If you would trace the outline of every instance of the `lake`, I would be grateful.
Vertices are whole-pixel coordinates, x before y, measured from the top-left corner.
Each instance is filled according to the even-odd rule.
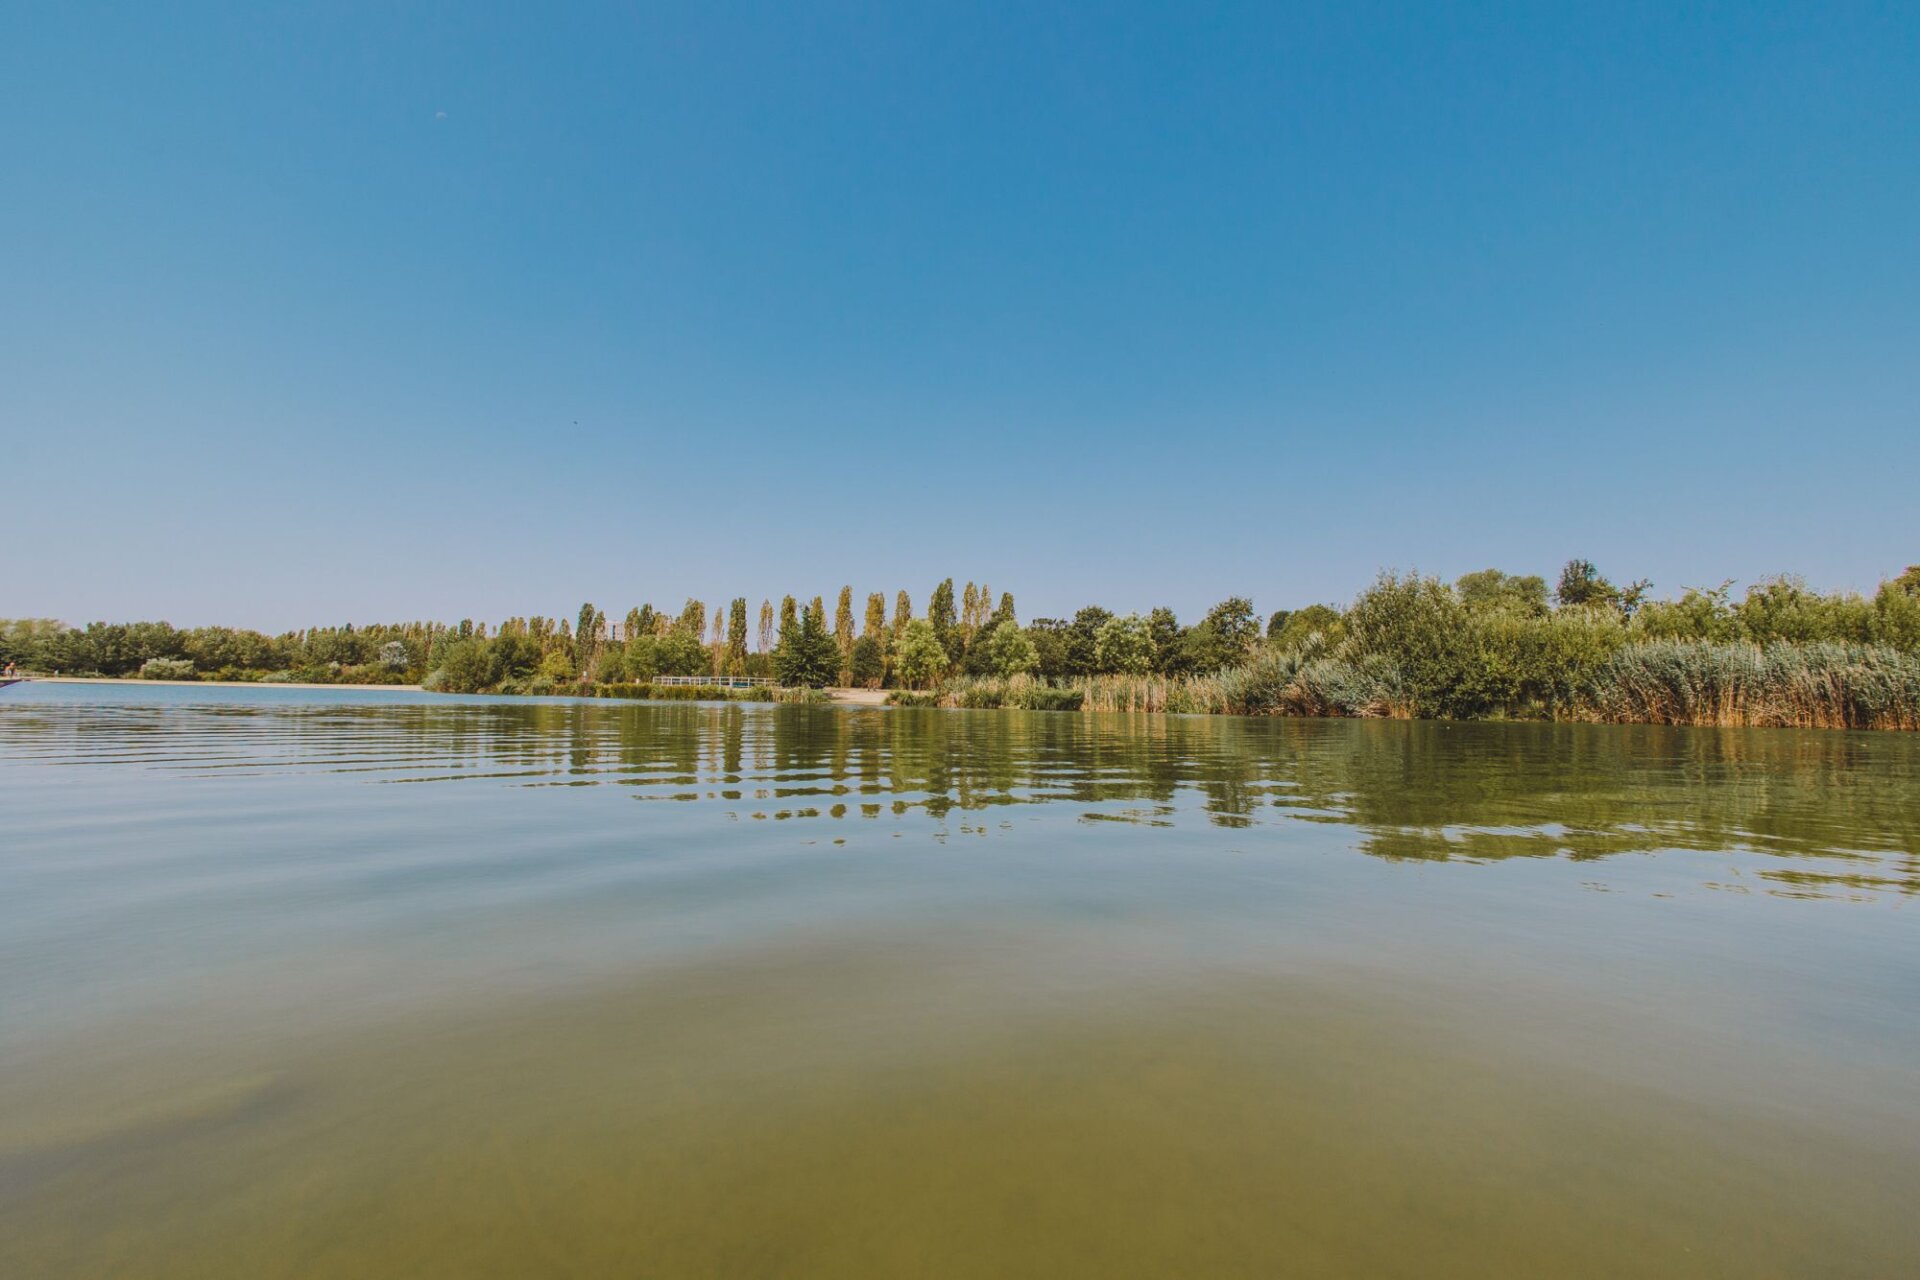
[[[1920,741],[1911,735],[1550,725],[1353,722],[448,698],[414,693],[30,685],[0,696],[0,1275],[25,1277],[594,1276],[733,1277],[1892,1277],[1920,1268]]]

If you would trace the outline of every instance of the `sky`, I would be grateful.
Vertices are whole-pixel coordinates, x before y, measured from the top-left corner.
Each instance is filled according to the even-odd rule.
[[[1266,610],[1348,600],[1384,567],[1452,576],[1490,566],[1551,576],[1575,555],[1662,593],[1792,571],[1819,587],[1867,589],[1920,558],[1920,5],[1885,4],[724,4],[8,5],[0,27],[0,615],[260,626],[608,610],[639,604],[909,589],[918,608],[943,576],[1014,592],[1023,617],[1171,604],[1187,619],[1232,593]]]

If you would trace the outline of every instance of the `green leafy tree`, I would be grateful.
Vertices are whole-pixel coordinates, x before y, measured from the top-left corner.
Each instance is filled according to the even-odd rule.
[[[1567,562],[1562,571],[1555,592],[1556,601],[1563,607],[1582,607],[1617,604],[1619,598],[1618,589],[1600,574],[1592,561],[1575,559]]]
[[[1211,627],[1230,656],[1230,661],[1221,665],[1244,661],[1251,653],[1260,636],[1260,627],[1251,603],[1247,598],[1235,596],[1216,604],[1204,617],[1203,623]]]
[[[1498,569],[1490,568],[1464,575],[1457,580],[1455,588],[1463,604],[1470,610],[1478,613],[1505,612],[1524,617],[1544,617],[1548,611],[1548,590],[1545,580],[1537,575],[1509,575]]]
[[[1049,618],[1037,618],[1023,630],[1034,648],[1037,660],[1034,672],[1045,679],[1054,680],[1069,676],[1071,637],[1071,624],[1064,620]]]
[[[944,653],[949,655],[950,662],[961,650],[953,580],[949,577],[941,582],[934,590],[928,606],[928,619]]]
[[[1283,651],[1298,650],[1317,635],[1329,647],[1343,639],[1345,632],[1344,620],[1341,611],[1324,604],[1314,604],[1292,612],[1277,635],[1269,638],[1270,646]]]
[[[1164,606],[1153,608],[1147,616],[1146,623],[1152,654],[1151,670],[1159,674],[1181,674],[1186,668],[1181,642],[1183,633],[1173,610]]]
[[[855,687],[877,688],[882,684],[885,674],[885,648],[878,635],[866,634],[856,640],[851,651],[848,676],[850,684]]]
[[[748,605],[745,597],[732,599],[729,609],[727,640],[727,673],[735,676],[744,674],[748,652]]]
[[[592,671],[599,650],[604,623],[604,614],[590,602],[582,605],[578,617],[574,638],[573,666],[576,671],[584,675]]]
[[[439,667],[429,677],[428,684],[436,689],[454,693],[476,693],[491,687],[496,678],[486,642],[478,639],[457,640],[441,651]]]
[[[896,641],[894,667],[897,679],[908,688],[919,689],[932,687],[943,677],[948,667],[949,657],[939,640],[936,630],[929,619],[913,619],[908,621]]]
[[[1036,647],[1023,629],[1012,621],[995,625],[980,645],[989,673],[1005,677],[1027,674],[1035,670],[1039,663],[1039,657]]]
[[[1078,677],[1094,674],[1097,670],[1097,638],[1099,631],[1113,616],[1110,611],[1098,606],[1087,606],[1077,612],[1065,631],[1066,646],[1063,675]]]
[[[824,606],[817,600],[800,614],[797,625],[784,633],[774,655],[774,664],[777,677],[783,685],[790,687],[823,687],[833,683],[840,670],[840,654],[824,624]]]
[[[1153,663],[1153,644],[1147,621],[1135,613],[1111,618],[1100,627],[1096,636],[1095,668],[1102,673],[1138,675],[1151,671]]]
[[[833,638],[841,656],[842,673],[850,678],[852,650],[856,634],[853,606],[853,593],[850,585],[843,585],[837,599]]]
[[[656,641],[655,652],[659,675],[696,676],[710,674],[711,657],[707,649],[696,635],[687,630],[677,627]]]

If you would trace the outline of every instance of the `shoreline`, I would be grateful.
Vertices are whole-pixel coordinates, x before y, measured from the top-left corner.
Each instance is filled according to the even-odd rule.
[[[312,683],[308,682],[185,680],[154,680],[120,677],[85,677],[32,675],[23,679],[27,682],[40,683],[141,686],[150,687],[269,689],[303,689],[307,690],[348,689],[385,690],[408,692],[425,692],[420,684]]]

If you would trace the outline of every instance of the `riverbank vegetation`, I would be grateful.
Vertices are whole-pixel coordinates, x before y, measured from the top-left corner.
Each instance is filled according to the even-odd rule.
[[[1816,592],[1792,577],[1768,578],[1735,597],[1731,582],[1656,599],[1645,581],[1616,585],[1585,560],[1567,564],[1551,590],[1545,578],[1486,569],[1449,582],[1416,574],[1384,574],[1345,607],[1319,603],[1258,617],[1249,599],[1228,598],[1188,625],[1167,608],[1123,614],[1090,605],[1069,617],[1019,621],[1012,595],[943,580],[918,616],[908,592],[870,594],[859,611],[851,586],[839,590],[830,622],[825,598],[686,603],[675,613],[642,604],[616,621],[589,603],[572,619],[513,617],[493,628],[472,621],[316,628],[274,636],[224,627],[177,630],[164,623],[67,625],[39,620],[0,622],[0,657],[30,670],[153,678],[409,684],[445,691],[653,698],[769,700],[810,696],[735,683],[752,676],[793,692],[834,685],[892,689],[896,705],[1144,712],[1475,719],[1510,719],[1920,729],[1920,566],[1883,583],[1873,595]]]

